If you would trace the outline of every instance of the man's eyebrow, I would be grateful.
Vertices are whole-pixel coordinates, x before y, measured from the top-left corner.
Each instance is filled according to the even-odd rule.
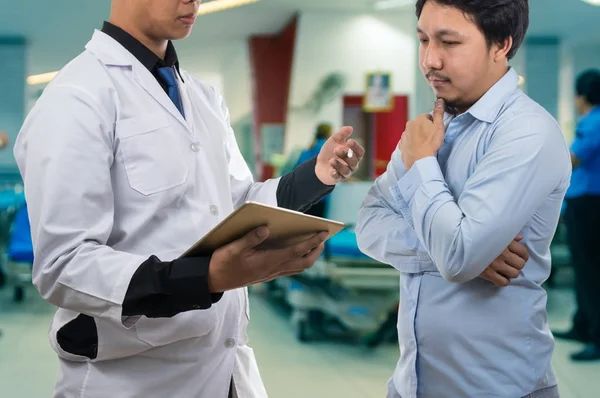
[[[450,29],[446,28],[438,30],[435,34],[435,36],[439,37],[448,36],[457,36],[462,37],[463,35],[457,31]],[[425,34],[421,28],[417,27],[415,31],[419,34]]]
[[[438,31],[437,30],[436,35],[440,37],[442,36],[446,36],[450,35],[455,36],[462,36],[459,32],[454,30],[448,29],[442,29]]]

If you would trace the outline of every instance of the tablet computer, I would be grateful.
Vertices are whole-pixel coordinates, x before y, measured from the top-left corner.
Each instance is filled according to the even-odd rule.
[[[246,202],[216,226],[206,235],[184,253],[182,257],[204,256],[209,255],[219,248],[241,238],[252,230],[265,225],[269,228],[269,237],[257,248],[264,249],[274,249],[284,247],[298,243],[319,232],[328,232],[327,240],[343,229],[345,224],[337,221],[321,218],[295,211],[254,202]]]

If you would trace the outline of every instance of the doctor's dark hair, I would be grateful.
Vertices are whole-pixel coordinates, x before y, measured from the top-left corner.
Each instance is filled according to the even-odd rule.
[[[513,42],[512,47],[506,55],[509,60],[513,58],[522,44],[524,40],[529,24],[529,11],[528,0],[417,0],[416,5],[416,17],[420,18],[423,8],[428,1],[442,5],[457,8],[475,23],[485,36],[489,48],[494,43],[502,45],[507,38],[512,37]]]
[[[596,69],[590,69],[583,72],[577,77],[575,85],[575,90],[577,95],[584,97],[586,101],[593,105],[600,105],[600,70]]]

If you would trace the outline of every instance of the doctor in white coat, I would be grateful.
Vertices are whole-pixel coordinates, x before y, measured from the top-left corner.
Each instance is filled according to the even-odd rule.
[[[167,397],[187,398],[266,397],[252,350],[247,346],[248,300],[246,285],[301,272],[312,265],[322,251],[324,236],[318,235],[284,250],[256,251],[252,248],[266,238],[268,230],[258,230],[204,258],[178,259],[179,255],[247,199],[304,212],[355,171],[365,150],[349,138],[351,128],[343,128],[326,143],[319,155],[281,178],[255,184],[237,146],[226,106],[218,92],[181,70],[171,41],[189,36],[200,2],[187,0],[113,0],[110,22],[94,34],[82,54],[66,65],[49,85],[25,121],[13,151],[25,183],[35,254],[33,282],[43,297],[58,308],[49,332],[50,342],[60,358],[60,373],[54,397],[102,398]]]

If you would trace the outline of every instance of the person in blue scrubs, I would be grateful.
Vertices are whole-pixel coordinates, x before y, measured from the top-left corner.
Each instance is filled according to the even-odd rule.
[[[565,221],[568,235],[567,237],[575,275],[575,287],[577,302],[577,310],[574,316],[572,328],[566,332],[555,332],[554,337],[586,343],[583,350],[571,355],[572,360],[581,361],[600,360],[600,275],[600,256],[598,232],[600,228],[600,70],[587,70],[576,78],[576,106],[581,118],[577,126],[575,138],[571,147],[571,156],[573,169],[570,187],[566,194]]]
[[[302,151],[297,162],[296,167],[305,161],[318,155],[322,147],[332,134],[332,126],[327,123],[322,123],[317,126],[315,134],[314,140],[310,147]],[[325,217],[327,198],[327,196],[311,207],[304,213],[319,217]]]

